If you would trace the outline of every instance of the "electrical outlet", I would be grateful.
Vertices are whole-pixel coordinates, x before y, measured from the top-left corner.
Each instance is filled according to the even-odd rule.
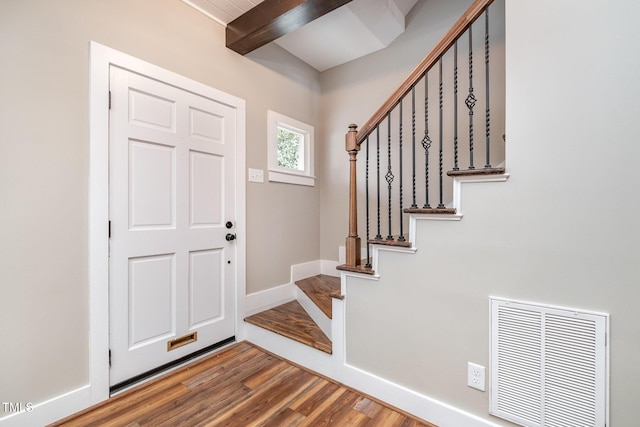
[[[248,178],[249,182],[254,182],[263,183],[264,181],[264,171],[260,169],[253,169],[249,168],[248,171]]]
[[[468,363],[468,386],[485,392],[485,367],[469,362]]]

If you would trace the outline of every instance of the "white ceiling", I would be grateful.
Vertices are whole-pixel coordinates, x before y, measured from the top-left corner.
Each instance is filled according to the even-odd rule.
[[[295,31],[275,40],[277,44],[319,71],[325,70],[350,61],[388,46],[396,38],[405,31],[405,16],[419,0],[354,0]],[[263,1],[264,0],[182,0],[186,3],[218,22],[225,25]]]
[[[263,0],[182,0],[186,3],[225,26],[230,22],[262,2]]]

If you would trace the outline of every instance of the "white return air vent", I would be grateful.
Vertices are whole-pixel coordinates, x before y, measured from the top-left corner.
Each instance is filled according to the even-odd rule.
[[[608,315],[511,301],[491,297],[491,336],[490,413],[518,424],[533,427],[605,427],[608,417]]]

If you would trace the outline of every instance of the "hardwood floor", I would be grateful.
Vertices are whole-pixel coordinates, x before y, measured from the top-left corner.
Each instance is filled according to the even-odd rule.
[[[327,275],[322,274],[304,279],[296,282],[296,284],[320,309],[328,318],[332,319],[332,298],[336,297],[340,297],[340,278]]]
[[[260,426],[286,427],[291,426],[382,426],[387,427],[434,426],[414,418],[275,356],[247,342],[242,342],[213,355],[125,392],[102,403],[51,425],[56,427],[93,426],[160,427],[235,426],[239,427]]]
[[[327,353],[332,354],[332,342],[322,331],[300,304],[295,300],[243,319],[247,322],[292,339]]]

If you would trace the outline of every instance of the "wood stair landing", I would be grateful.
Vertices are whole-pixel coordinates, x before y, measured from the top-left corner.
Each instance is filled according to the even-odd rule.
[[[332,298],[341,298],[340,278],[328,275],[320,274],[296,282],[296,284],[320,309],[329,319],[332,319]]]
[[[295,300],[290,302],[248,317],[243,320],[249,323],[294,340],[332,355],[332,343],[299,303]]]

